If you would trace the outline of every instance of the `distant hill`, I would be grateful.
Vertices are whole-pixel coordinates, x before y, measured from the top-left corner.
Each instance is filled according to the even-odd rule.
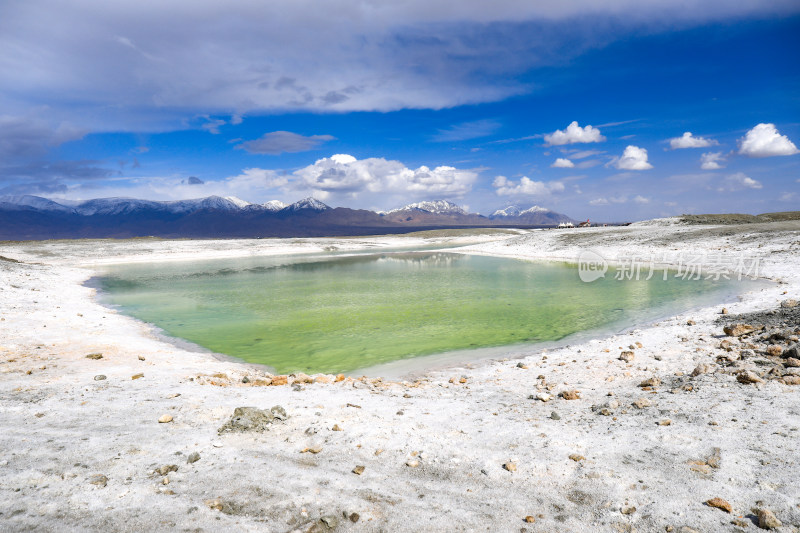
[[[782,212],[766,213],[758,215],[740,214],[714,214],[692,215],[683,215],[679,217],[682,222],[688,224],[705,224],[722,225],[773,222],[795,220],[800,220],[800,211],[790,211],[788,212]]]
[[[172,238],[231,238],[356,235],[378,234],[453,227],[520,226],[537,226],[554,225],[570,218],[539,207],[514,211],[507,207],[505,215],[494,214],[491,218],[468,212],[455,204],[443,200],[412,204],[384,213],[342,207],[333,208],[314,198],[305,198],[288,206],[276,200],[261,204],[250,203],[235,197],[214,196],[183,201],[155,201],[126,198],[106,198],[75,202],[59,202],[35,196],[0,196],[0,240],[33,240],[63,238],[125,238],[149,236]]]
[[[482,225],[491,223],[487,218],[475,213],[469,213],[461,207],[448,201],[441,200],[437,201],[428,201],[410,204],[381,214],[388,222],[410,225]]]
[[[555,212],[549,209],[537,206],[533,206],[525,209],[512,205],[496,211],[488,218],[491,220],[514,224],[537,225],[556,225],[563,222],[571,222],[575,223],[576,221],[566,215]]]

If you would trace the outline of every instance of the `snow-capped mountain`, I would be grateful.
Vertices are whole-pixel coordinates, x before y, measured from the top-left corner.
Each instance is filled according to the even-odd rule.
[[[138,211],[149,210],[179,214],[183,214],[205,209],[213,209],[227,211],[236,211],[251,204],[235,197],[211,196],[204,198],[174,201],[154,201],[129,198],[107,198],[88,200],[77,204],[73,207],[77,213],[87,216],[100,215],[108,216],[130,214]]]
[[[497,218],[501,218],[514,217],[519,216],[521,210],[516,206],[512,205],[505,208],[496,210],[489,218],[492,219]]]
[[[414,203],[386,213],[378,213],[341,207],[334,209],[316,199],[309,197],[289,205],[276,200],[261,204],[253,204],[235,197],[214,196],[180,201],[157,201],[128,198],[103,198],[84,201],[54,200],[28,195],[0,196],[0,239],[99,238],[109,237],[120,238],[145,236],[213,238],[222,237],[286,237],[377,234],[442,227],[533,226],[551,225],[571,221],[570,217],[536,206],[521,211],[516,205],[499,210],[490,218],[466,210],[453,203],[439,200]]]
[[[312,197],[307,197],[281,209],[281,212],[288,212],[309,211],[307,210],[318,212],[326,211],[332,208],[318,200]]]
[[[249,207],[250,203],[233,196],[224,197],[216,196],[211,196],[205,198],[168,202],[164,202],[170,212],[177,213],[188,213],[203,209],[213,209],[225,211],[235,211]]]
[[[0,196],[0,204],[6,204],[9,206],[26,207],[41,211],[47,211],[67,213],[74,213],[73,207],[66,206],[45,198],[29,195],[18,195],[16,196]]]
[[[534,225],[547,225],[573,221],[570,217],[553,211],[549,209],[535,205],[527,209],[523,209],[515,205],[511,205],[497,210],[488,218],[494,221],[505,223],[514,223]]]
[[[394,209],[385,213],[388,214],[417,209],[436,214],[457,214],[464,215],[468,214],[463,208],[451,202],[443,200],[436,200],[434,201],[425,201],[409,204],[400,208]]]
[[[287,207],[287,204],[279,200],[272,200],[260,205],[265,209],[269,211],[275,212]]]
[[[519,207],[515,205],[512,205],[505,208],[496,210],[489,218],[491,219],[498,218],[517,217],[529,214],[553,212],[546,208],[535,205],[527,209],[523,210]]]

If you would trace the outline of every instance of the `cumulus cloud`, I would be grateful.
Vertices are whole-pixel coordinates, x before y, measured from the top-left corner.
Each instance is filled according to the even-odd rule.
[[[319,135],[305,136],[287,131],[276,131],[268,133],[257,139],[243,142],[235,147],[238,149],[243,149],[250,153],[276,155],[283,153],[294,153],[306,151],[314,149],[323,143],[336,139],[330,135]]]
[[[696,137],[690,132],[684,132],[682,137],[671,138],[669,141],[671,149],[700,148],[719,144],[716,140],[702,137]]]
[[[728,176],[724,179],[717,189],[720,192],[733,192],[748,189],[762,189],[763,186],[761,182],[753,179],[743,173],[739,172]]]
[[[722,152],[711,152],[707,153],[703,153],[700,160],[701,162],[701,169],[706,170],[718,170],[724,168],[725,159]]]
[[[527,177],[522,177],[517,183],[504,176],[497,176],[493,181],[492,185],[495,189],[496,194],[500,196],[513,196],[517,195],[532,196],[547,196],[553,193],[563,192],[565,188],[563,183],[559,181],[544,182],[531,180]]]
[[[579,126],[577,121],[573,121],[564,131],[558,130],[552,133],[544,135],[544,139],[548,146],[556,146],[579,143],[593,143],[605,141],[606,139],[600,132],[600,130],[589,125],[582,128]]]
[[[633,198],[633,202],[640,204],[646,204],[650,203],[650,199],[646,197],[640,196],[642,195],[638,195]]]
[[[648,161],[648,154],[646,149],[631,145],[628,145],[625,149],[621,157],[615,158],[610,162],[618,169],[623,170],[646,170],[654,168]]]
[[[740,143],[739,154],[751,157],[787,156],[796,154],[800,152],[792,141],[786,136],[779,133],[775,125],[770,123],[760,123],[747,132],[745,136],[738,142]]]
[[[574,168],[575,164],[570,160],[566,158],[557,158],[555,162],[550,166],[553,168]]]
[[[318,160],[313,164],[292,173],[299,180],[293,185],[296,189],[303,187],[316,191],[331,193],[404,193],[412,196],[459,197],[470,191],[478,175],[476,171],[459,169],[449,166],[439,166],[432,169],[426,166],[410,169],[398,161],[381,158],[370,158],[359,160],[347,154],[338,154]]]

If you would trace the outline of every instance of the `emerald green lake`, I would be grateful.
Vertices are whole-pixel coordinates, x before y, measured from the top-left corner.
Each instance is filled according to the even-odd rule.
[[[580,282],[576,266],[439,252],[419,252],[338,256],[249,258],[201,262],[110,266],[99,281],[104,300],[125,313],[161,328],[167,335],[186,340],[213,351],[268,366],[279,372],[347,372],[401,359],[454,351],[555,341],[575,333],[623,327],[712,302],[732,293],[732,282],[676,279],[671,273],[665,281],[659,273],[650,280],[616,280],[613,267],[605,277],[591,283]]]

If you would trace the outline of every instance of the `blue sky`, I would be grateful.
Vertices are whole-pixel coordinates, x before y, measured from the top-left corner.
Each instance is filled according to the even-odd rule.
[[[167,200],[221,194],[256,202],[278,199],[290,202],[311,194],[333,206],[386,209],[425,199],[447,199],[485,214],[507,205],[542,205],[580,219],[631,220],[695,212],[767,212],[800,209],[800,3],[788,1],[668,1],[551,2],[329,2],[169,2],[63,2],[34,0],[0,7],[0,194],[28,194],[70,199],[122,196]]]

